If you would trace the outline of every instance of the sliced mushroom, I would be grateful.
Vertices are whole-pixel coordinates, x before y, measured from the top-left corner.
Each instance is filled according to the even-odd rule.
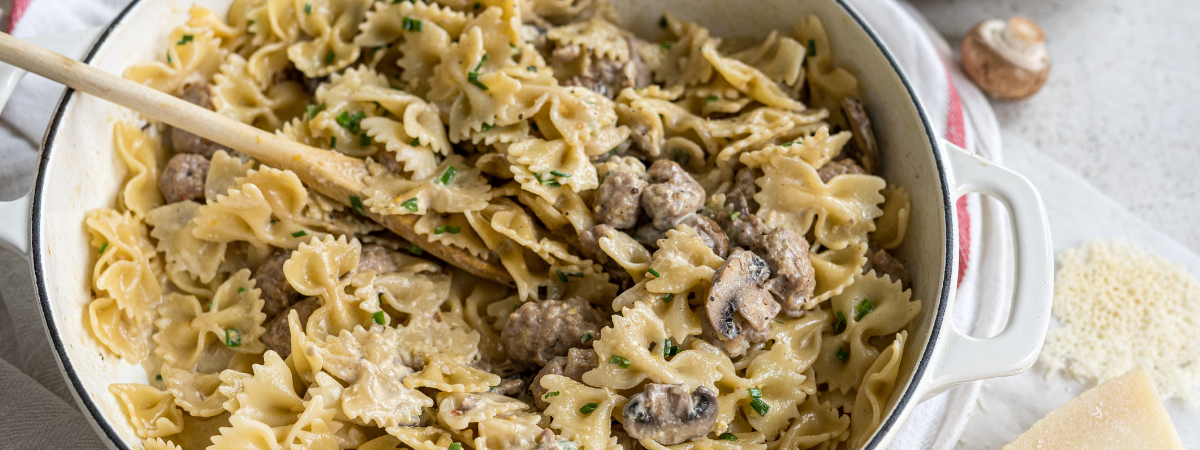
[[[685,385],[647,384],[643,392],[631,396],[623,410],[623,426],[628,435],[637,439],[650,439],[662,445],[674,445],[705,436],[711,431],[716,422],[718,414],[717,395],[710,389],[702,385],[689,393]]]
[[[757,331],[763,331],[768,329],[770,321],[779,313],[781,308],[764,285],[770,276],[770,271],[767,263],[752,252],[736,248],[715,273],[706,305],[708,319],[720,339],[725,340],[737,338],[742,332],[742,324],[745,323]]]
[[[809,257],[809,244],[804,237],[789,228],[780,227],[766,235],[761,249],[756,249],[764,258],[771,270],[772,276],[765,286],[778,297],[784,313],[791,318],[800,317],[804,311],[803,305],[811,298],[816,284],[815,272]]]
[[[861,102],[855,99],[847,97],[843,99],[841,107],[851,129],[853,145],[845,147],[847,155],[857,160],[869,174],[879,174],[882,169],[882,161],[870,120]]]

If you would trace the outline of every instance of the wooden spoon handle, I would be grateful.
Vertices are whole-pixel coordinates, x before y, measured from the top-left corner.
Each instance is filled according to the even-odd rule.
[[[368,173],[364,161],[336,152],[313,148],[231,119],[204,108],[23,41],[5,33],[0,33],[0,61],[19,67],[83,92],[139,112],[153,119],[187,131],[245,154],[269,166],[293,171],[309,187],[348,206],[352,195],[361,198],[364,187],[363,179]],[[369,217],[438,258],[484,278],[510,285],[514,281],[494,255],[485,260],[475,257],[462,249],[432,242],[414,231],[416,217],[400,216],[382,216],[367,212]]]

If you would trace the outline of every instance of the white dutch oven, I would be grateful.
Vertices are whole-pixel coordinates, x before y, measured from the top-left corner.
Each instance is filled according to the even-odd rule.
[[[684,20],[696,21],[710,28],[716,36],[762,38],[772,29],[786,30],[811,13],[822,19],[830,36],[836,64],[856,74],[884,156],[885,179],[910,191],[913,205],[907,239],[897,253],[912,272],[913,298],[923,300],[922,315],[909,326],[909,338],[897,386],[882,424],[865,448],[884,448],[917,403],[967,381],[1017,374],[1033,365],[1047,331],[1052,287],[1052,254],[1045,213],[1038,193],[1024,177],[972,156],[935,135],[920,103],[883,44],[853,9],[840,0],[763,0],[759,1],[681,0],[613,0],[628,27],[651,34],[656,30],[659,11],[670,10]],[[117,449],[137,448],[139,441],[107,386],[113,383],[148,381],[142,368],[109,355],[88,332],[84,323],[95,256],[89,249],[83,223],[87,211],[112,205],[126,172],[112,147],[114,122],[137,119],[131,111],[67,89],[45,134],[34,191],[19,200],[0,204],[0,239],[29,257],[49,339],[76,398],[97,431]],[[1006,329],[994,338],[978,339],[959,333],[948,318],[953,306],[958,265],[955,200],[969,192],[981,192],[1002,200],[1013,219],[1016,271],[1012,313]],[[132,64],[157,58],[164,52],[169,31],[186,20],[186,10],[194,3],[224,14],[231,0],[136,0],[104,30],[34,39],[36,43],[72,56],[84,56],[83,61],[117,75]],[[23,73],[0,64],[0,106]]]

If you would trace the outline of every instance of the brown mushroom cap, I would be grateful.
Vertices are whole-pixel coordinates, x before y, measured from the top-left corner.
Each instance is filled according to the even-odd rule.
[[[680,385],[647,384],[643,392],[631,396],[623,409],[623,425],[629,436],[638,439],[650,439],[662,445],[674,445],[704,436],[710,432],[715,424],[719,413],[719,407],[716,394],[709,388],[701,385],[689,393],[686,386]]]
[[[707,316],[713,328],[722,340],[736,338],[742,331],[739,322],[748,324],[756,330],[766,330],[770,322],[779,312],[781,308],[764,285],[770,276],[768,263],[752,252],[741,249],[735,249],[715,273],[707,301]],[[740,314],[742,320],[737,320],[736,314]]]
[[[1045,44],[1045,35],[1038,25],[1029,19],[1018,16],[1005,21],[992,19],[979,22],[964,38],[961,45],[961,54],[963,69],[980,88],[991,97],[1001,100],[1016,100],[1026,98],[1037,92],[1045,83],[1049,73],[1050,63]]]

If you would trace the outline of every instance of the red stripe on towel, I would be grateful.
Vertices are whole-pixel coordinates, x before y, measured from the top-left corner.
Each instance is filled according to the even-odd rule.
[[[25,12],[32,0],[13,0],[9,18],[7,25],[6,31],[11,33],[14,28]]]
[[[961,147],[966,147],[966,136],[965,119],[960,98],[948,71],[946,71],[947,83],[949,96],[947,113],[945,138],[952,143]],[[957,283],[961,284],[964,275],[969,265],[971,248],[970,227],[971,219],[967,207],[967,197],[959,197],[956,203],[956,212],[958,219],[958,231],[959,262]]]

